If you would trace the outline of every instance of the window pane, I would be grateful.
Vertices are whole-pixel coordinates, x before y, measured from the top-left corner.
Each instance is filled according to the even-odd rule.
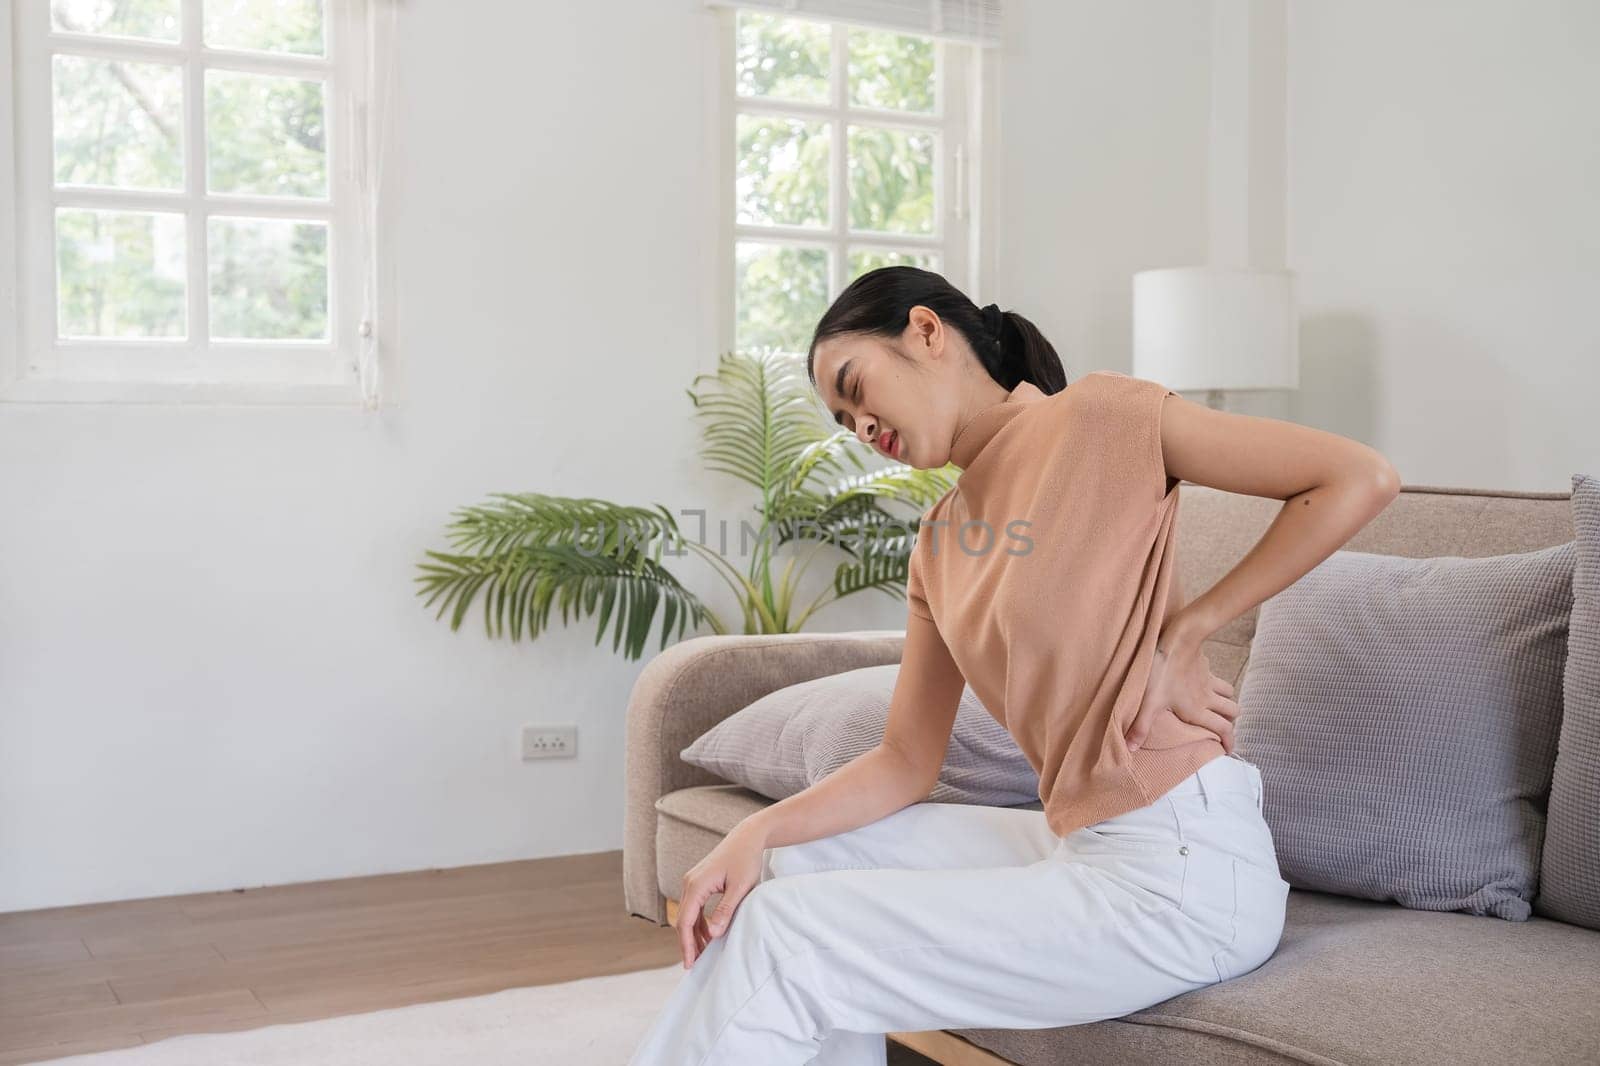
[[[55,179],[58,184],[113,186],[123,189],[183,189],[183,91],[181,67],[57,54],[52,63]]]
[[[739,114],[737,118],[737,150],[736,221],[747,224],[792,224],[824,227],[828,225],[828,182],[830,123]]]
[[[212,218],[208,220],[210,326],[213,337],[228,339],[327,339],[328,319],[327,223],[274,219]]]
[[[921,234],[934,233],[934,135],[930,132],[897,130],[878,127],[850,126],[848,132],[848,161],[850,192],[849,212],[852,229]]]
[[[851,29],[848,33],[848,88],[850,105],[926,113],[933,113],[935,105],[935,43],[931,38],[903,35],[882,31]]]
[[[755,241],[740,241],[736,243],[736,347],[744,350],[767,347],[803,354],[828,303],[828,253],[825,249],[805,248]]]
[[[908,265],[939,273],[939,255],[935,253],[918,253],[873,249],[850,251],[847,256],[849,276],[846,284],[868,271],[891,265]]]
[[[736,90],[740,95],[770,97],[819,103],[830,102],[829,75],[831,64],[831,28],[829,24],[757,13],[742,9],[737,12]]]
[[[103,35],[154,39],[175,42],[181,38],[180,0],[55,0],[51,3],[52,25],[55,30]]]
[[[185,293],[185,219],[179,213],[118,211],[61,208],[56,213],[58,332],[61,337],[182,337],[186,332]]]
[[[218,48],[319,55],[324,53],[323,12],[320,0],[204,0],[204,35],[207,46]]]
[[[317,80],[210,70],[206,71],[206,110],[208,189],[213,192],[287,196],[326,197],[328,193],[324,114],[324,82]]]

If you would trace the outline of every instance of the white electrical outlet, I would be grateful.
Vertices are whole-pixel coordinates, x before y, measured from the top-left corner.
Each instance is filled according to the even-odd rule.
[[[522,756],[524,760],[543,758],[571,757],[576,756],[577,729],[575,725],[564,726],[524,727],[522,734]]]

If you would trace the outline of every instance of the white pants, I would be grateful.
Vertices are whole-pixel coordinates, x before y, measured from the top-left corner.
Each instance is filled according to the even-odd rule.
[[[630,1066],[746,1066],[751,1063],[884,1066],[884,1032],[954,1028],[1051,1028],[1114,1018],[1250,971],[1271,957],[1281,940],[1289,884],[1281,878],[1269,828],[1261,814],[1262,784],[1258,767],[1235,755],[1214,758],[1156,802],[1058,838],[1039,810],[918,802],[862,827],[825,838],[766,850],[761,880],[741,901],[727,930],[697,956],[630,1059]]]

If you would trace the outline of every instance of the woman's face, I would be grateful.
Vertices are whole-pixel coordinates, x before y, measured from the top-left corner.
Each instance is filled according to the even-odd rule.
[[[813,367],[819,396],[834,419],[882,456],[921,469],[939,468],[949,462],[951,442],[972,412],[1004,399],[1008,393],[984,371],[960,332],[945,326],[934,312],[920,305],[911,308],[907,329],[897,338],[849,334],[833,336],[815,347]]]

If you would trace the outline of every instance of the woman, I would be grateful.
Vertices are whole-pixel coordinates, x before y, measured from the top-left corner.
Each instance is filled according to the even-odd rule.
[[[859,276],[821,318],[807,358],[810,378],[833,418],[883,455],[918,468],[961,467],[956,484],[923,515],[909,567],[907,630],[883,742],[804,791],[749,815],[683,878],[678,925],[686,974],[630,1061],[634,1064],[884,1064],[884,1032],[957,1028],[1048,1028],[1116,1017],[1255,969],[1277,950],[1289,887],[1279,874],[1257,767],[1234,754],[1235,690],[1212,673],[1201,645],[1222,626],[1293,582],[1345,543],[1398,493],[1399,475],[1377,451],[1347,438],[1281,421],[1210,411],[1150,381],[1101,370],[1068,385],[1059,356],[1029,320],[991,304],[981,310],[937,273],[896,265]],[[1038,773],[1043,811],[924,802],[940,771],[964,682],[1013,736]],[[1174,539],[1180,480],[1286,502],[1258,545],[1212,588],[1186,606],[1177,591]],[[702,908],[714,893],[722,896],[708,920]]]

